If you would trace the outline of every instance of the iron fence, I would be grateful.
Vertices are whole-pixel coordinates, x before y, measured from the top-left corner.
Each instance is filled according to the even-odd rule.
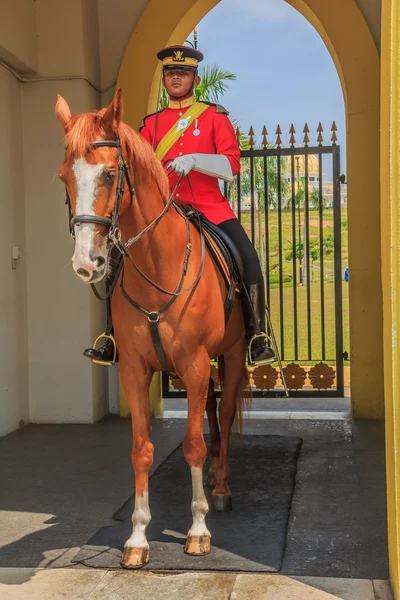
[[[284,369],[286,380],[292,396],[344,396],[342,282],[342,233],[341,210],[347,208],[347,196],[340,191],[344,186],[344,177],[340,173],[340,147],[337,143],[336,126],[333,122],[331,145],[323,145],[322,126],[318,126],[317,145],[309,146],[309,127],[305,124],[303,146],[295,146],[294,127],[290,129],[289,147],[282,147],[280,126],[276,131],[276,142],[273,147],[268,144],[266,127],[262,131],[262,143],[256,148],[254,129],[250,129],[248,139],[237,130],[238,141],[241,145],[241,169],[232,185],[225,185],[225,194],[256,248],[264,271],[267,301]],[[250,370],[250,382],[255,396],[279,396],[284,394],[279,368],[269,365]],[[186,396],[181,382],[171,382],[164,376],[163,387],[164,397]],[[217,368],[212,366],[212,375],[218,385]]]

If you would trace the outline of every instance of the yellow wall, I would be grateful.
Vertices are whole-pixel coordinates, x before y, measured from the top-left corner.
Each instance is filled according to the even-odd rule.
[[[400,366],[400,210],[399,202],[400,192],[400,6],[396,0],[382,0],[382,67],[381,90],[382,103],[381,118],[381,142],[382,164],[381,176],[382,220],[382,275],[384,310],[385,407],[386,413],[386,444],[388,519],[390,572],[391,582],[396,600],[400,600],[400,558],[399,554],[400,540],[400,486],[399,482],[400,466],[399,390]]]
[[[152,416],[158,416],[163,414],[162,384],[161,373],[156,373],[153,377],[150,387],[149,393],[150,397],[150,409]],[[120,417],[125,418],[130,417],[130,407],[120,379],[119,384]]]
[[[382,295],[380,281],[380,217],[379,194],[379,58],[375,44],[364,18],[354,0],[335,2],[328,0],[287,0],[291,5],[302,13],[318,31],[330,52],[339,74],[345,99],[347,116],[348,193],[350,293],[351,373],[351,390],[353,414],[356,418],[384,418],[383,386]],[[158,47],[183,41],[194,27],[219,0],[177,0],[172,11],[169,4],[161,0],[150,0],[129,41],[119,73],[118,84],[122,86],[125,96],[126,120],[137,128],[145,114],[155,109],[159,82],[159,69],[155,55],[155,39]]]

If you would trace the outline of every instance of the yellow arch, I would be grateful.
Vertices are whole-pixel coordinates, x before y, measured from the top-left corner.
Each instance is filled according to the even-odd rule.
[[[380,280],[379,139],[379,55],[368,27],[354,0],[338,5],[330,0],[286,0],[315,27],[325,43],[336,66],[341,82],[345,100],[347,120],[348,191],[349,247],[350,290],[351,376],[353,415],[360,418],[383,418],[383,385],[382,296]],[[150,0],[130,39],[121,65],[118,82],[123,89],[126,101],[125,119],[136,128],[144,115],[155,110],[160,73],[155,54],[154,39],[160,48],[168,44],[181,43],[201,20],[220,0],[175,0],[173,7],[162,0]]]
[[[400,10],[395,0],[382,0],[382,92],[380,96],[380,67],[378,53],[369,30],[354,0],[338,3],[331,0],[286,0],[310,22],[319,33],[330,53],[339,75],[345,99],[347,124],[349,246],[350,286],[350,309],[353,416],[369,418],[383,418],[383,312],[385,308],[386,438],[390,575],[396,600],[400,600],[400,513],[399,454],[400,440],[398,391],[399,387],[399,344],[394,344],[400,322],[398,300],[400,294],[398,249],[400,245],[398,197],[400,177],[397,157],[400,144]],[[154,49],[154,39],[160,46],[182,42],[198,23],[220,0],[175,0],[172,12],[169,4],[161,0],[150,0],[128,44],[119,75],[119,83],[123,88],[127,101],[127,120],[137,128],[143,115],[154,110],[159,77]],[[380,97],[382,101],[382,138],[379,134]],[[381,255],[382,259],[382,277],[385,293],[385,307],[382,306]],[[381,192],[380,198],[380,144],[382,149]],[[380,203],[383,217],[381,224]]]

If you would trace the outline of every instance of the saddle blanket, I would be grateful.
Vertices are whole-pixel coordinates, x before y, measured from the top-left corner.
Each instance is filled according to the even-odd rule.
[[[212,254],[213,258],[223,277],[228,288],[228,290],[230,286],[232,281],[232,275],[227,261],[215,239],[211,235],[206,229],[203,229],[203,232],[207,246]],[[237,282],[236,287],[236,292],[240,294],[240,286]]]

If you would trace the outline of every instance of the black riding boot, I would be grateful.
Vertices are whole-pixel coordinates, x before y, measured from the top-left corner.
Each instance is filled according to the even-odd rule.
[[[246,335],[249,345],[250,362],[256,366],[268,364],[276,360],[275,352],[267,346],[265,310],[264,281],[256,284],[252,284],[246,287],[252,307],[246,307],[244,313],[245,319]]]
[[[104,343],[101,347],[89,348],[82,353],[87,357],[99,363],[107,365],[111,365],[118,360],[118,355],[115,356],[115,348],[114,343],[111,338],[106,338]]]

